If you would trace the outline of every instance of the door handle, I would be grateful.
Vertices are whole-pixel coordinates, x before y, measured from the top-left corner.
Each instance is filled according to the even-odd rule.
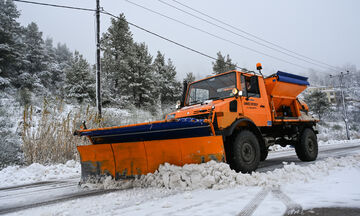
[[[265,108],[265,106],[264,105],[260,105],[261,108]]]

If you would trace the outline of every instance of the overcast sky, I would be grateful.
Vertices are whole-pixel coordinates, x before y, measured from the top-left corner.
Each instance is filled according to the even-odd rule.
[[[360,16],[360,1],[356,0],[251,0],[227,0],[219,1],[199,0],[195,1],[185,0],[178,0],[185,4],[259,37],[301,54],[335,66],[344,66],[350,64],[360,66],[360,30],[359,26]],[[219,51],[230,56],[239,66],[254,70],[256,62],[262,62],[265,74],[271,74],[279,70],[294,73],[304,73],[308,70],[254,52],[195,30],[137,7],[123,0],[100,0],[103,8],[107,11],[117,15],[124,12],[127,20],[168,38],[213,56]],[[95,18],[94,13],[26,4],[15,2],[21,12],[20,23],[26,25],[33,21],[37,23],[44,35],[53,38],[55,46],[57,42],[66,43],[72,51],[76,49],[82,53],[90,63],[95,63]],[[187,72],[192,72],[196,75],[204,77],[212,72],[211,60],[148,34],[135,28],[130,27],[136,42],[145,42],[153,56],[158,49],[168,57],[172,59],[177,68],[179,78],[183,77]],[[131,0],[137,3],[227,39],[236,43],[296,64],[322,72],[323,68],[298,60],[261,46],[231,33],[220,29],[163,4],[157,0]],[[36,0],[34,1],[90,8],[95,8],[95,0]],[[106,31],[110,24],[110,17],[102,14],[101,21],[101,32]],[[176,6],[181,7],[171,0],[163,0]]]

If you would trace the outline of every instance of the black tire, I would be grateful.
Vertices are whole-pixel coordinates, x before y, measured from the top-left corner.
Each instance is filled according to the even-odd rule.
[[[299,142],[295,145],[296,154],[301,161],[312,161],[316,160],[318,153],[318,146],[317,139],[316,135],[312,129],[308,128],[305,128],[300,136]]]
[[[255,135],[251,132],[247,130],[246,130],[239,132],[234,141],[232,147],[232,154],[231,167],[237,172],[247,173],[251,173],[253,171],[257,168],[260,161],[260,148],[259,143]]]
[[[268,148],[264,149],[261,151],[260,161],[265,161],[268,155]]]

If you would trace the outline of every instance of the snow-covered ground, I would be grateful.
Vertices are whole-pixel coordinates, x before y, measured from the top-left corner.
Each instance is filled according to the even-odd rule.
[[[63,202],[56,204],[16,212],[16,215],[206,215],[232,215],[249,212],[255,215],[281,215],[285,212],[291,210],[307,209],[315,207],[360,207],[360,189],[357,185],[360,180],[360,151],[356,150],[352,155],[338,158],[329,158],[304,166],[283,162],[283,167],[272,171],[264,172],[255,172],[251,174],[239,174],[229,169],[228,164],[211,162],[203,164],[179,167],[166,164],[160,167],[157,173],[147,175],[136,181],[118,182],[107,179],[101,184],[84,184],[88,187],[109,188],[124,188],[122,190],[102,195]],[[79,176],[79,164],[69,161],[60,171],[56,171],[60,165],[39,169],[48,176],[37,180],[45,180],[63,177],[63,178]],[[29,167],[11,171],[18,174],[6,177],[16,179],[16,176],[31,175],[29,171],[25,172]],[[329,142],[323,144],[329,145],[352,144],[360,144],[359,140],[353,141]],[[0,173],[1,186],[3,183],[3,169]],[[31,168],[34,176],[37,171],[39,164],[35,169]],[[69,172],[69,176],[64,176],[61,172]],[[11,173],[8,169],[5,173]],[[53,170],[51,174],[48,169]]]
[[[9,166],[1,170],[0,171],[0,188],[13,186],[17,185],[34,183],[42,181],[47,181],[63,179],[76,178],[80,178],[81,170],[80,163],[72,160],[65,164],[61,164],[45,166],[37,163],[32,164],[29,166],[24,167],[16,166]]]

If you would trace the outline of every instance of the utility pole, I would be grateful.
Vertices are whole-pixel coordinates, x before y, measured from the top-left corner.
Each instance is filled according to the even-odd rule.
[[[340,81],[340,87],[342,100],[343,112],[343,118],[345,123],[347,139],[350,140],[349,130],[348,125],[348,119],[346,107],[344,94],[343,89],[343,79],[345,75],[350,75],[348,70],[346,74],[345,74],[342,72],[338,75],[332,76],[334,75],[330,75],[330,78],[337,77],[339,77]]]
[[[98,118],[101,119],[102,115],[101,108],[102,110],[101,99],[101,89],[100,70],[101,70],[100,65],[100,3],[99,1],[101,0],[96,0],[96,103],[98,110]]]

